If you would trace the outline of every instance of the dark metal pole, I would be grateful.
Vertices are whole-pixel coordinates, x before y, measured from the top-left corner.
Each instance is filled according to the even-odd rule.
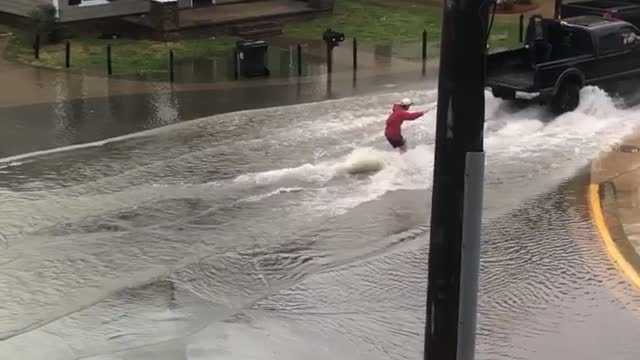
[[[519,42],[521,43],[523,42],[523,38],[524,20],[524,16],[522,13],[519,17]]]
[[[476,264],[479,238],[482,203],[482,176],[484,160],[483,143],[484,111],[484,81],[489,2],[482,0],[452,0],[443,9],[442,39],[439,75],[435,154],[430,236],[427,307],[424,360],[472,360],[474,355],[478,272]]]
[[[35,59],[39,59],[40,45],[40,35],[38,34],[35,35],[34,48],[34,55]]]
[[[426,28],[424,31],[423,29],[422,40],[422,75],[424,76],[426,73],[426,69],[427,49],[427,33]]]
[[[562,0],[555,0],[554,13],[554,19],[558,19],[561,18],[561,10]]]
[[[425,30],[423,30],[422,39],[422,60],[425,61],[427,57],[427,31]]]
[[[109,43],[107,46],[107,71],[109,76],[113,75],[112,74],[112,55],[111,46]]]
[[[358,47],[357,38],[354,38],[353,41],[353,51],[352,49],[353,55],[353,71],[356,72],[358,67]]]
[[[66,42],[65,53],[65,66],[66,68],[70,68],[70,41],[67,40]]]
[[[301,76],[302,74],[302,48],[301,44],[297,44],[297,66],[298,76]]]
[[[332,71],[332,54],[333,48],[331,45],[327,44],[327,72],[329,76],[331,75]]]
[[[174,82],[174,53],[172,49],[171,48],[169,55],[169,62],[170,82]]]

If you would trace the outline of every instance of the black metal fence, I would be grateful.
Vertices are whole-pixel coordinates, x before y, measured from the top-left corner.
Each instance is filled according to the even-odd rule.
[[[304,44],[292,44],[286,52],[290,57],[290,71],[285,76],[305,76],[304,69],[310,66],[318,68],[325,65],[326,71],[330,76],[334,69],[333,56],[333,47],[327,46],[327,53],[324,61],[319,54],[306,54]],[[156,79],[172,82],[176,81],[176,73],[189,58],[181,56],[172,49],[168,49],[167,54],[167,64],[162,78],[157,77]],[[415,45],[407,44],[403,45],[417,52],[422,65],[421,73],[424,77],[427,72],[427,61],[430,54],[428,34],[424,29]],[[236,46],[230,55],[231,65],[230,79],[238,80],[251,76],[243,76],[241,69],[243,61],[249,61],[245,58],[241,58],[241,53]],[[355,76],[361,64],[359,54],[363,46],[359,43],[357,38],[351,38],[351,56],[350,69]],[[113,53],[113,44],[106,44],[104,70],[109,77],[114,75],[114,60],[118,62]],[[73,67],[72,50],[72,41],[66,41],[64,55],[64,66],[67,70]],[[39,60],[41,46],[40,37],[36,35],[34,43],[34,57]],[[519,19],[519,41],[523,42],[523,24],[524,18],[522,14]],[[225,62],[229,60],[226,56],[217,54],[217,58]],[[419,60],[413,56],[411,60]],[[437,50],[432,46],[431,51]],[[346,65],[343,61],[343,70]],[[430,45],[438,45],[436,42]],[[391,52],[388,56],[394,56]]]

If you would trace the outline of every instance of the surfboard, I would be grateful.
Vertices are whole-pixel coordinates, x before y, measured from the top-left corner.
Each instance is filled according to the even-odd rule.
[[[381,159],[369,158],[371,159],[362,159],[351,164],[347,167],[346,172],[351,175],[366,174],[371,174],[376,173],[383,169],[385,165]]]

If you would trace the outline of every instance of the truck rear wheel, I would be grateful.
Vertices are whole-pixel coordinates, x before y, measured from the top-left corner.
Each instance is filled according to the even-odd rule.
[[[575,81],[570,80],[562,83],[559,88],[557,94],[552,98],[550,106],[552,111],[558,115],[575,110],[580,102],[580,97],[579,95],[580,87],[579,83]]]

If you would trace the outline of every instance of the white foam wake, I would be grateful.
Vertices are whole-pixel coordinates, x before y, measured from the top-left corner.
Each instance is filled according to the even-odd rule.
[[[387,166],[390,166],[398,153],[391,151],[384,151],[371,148],[357,148],[345,157],[326,161],[322,161],[315,163],[306,163],[297,167],[291,168],[278,169],[264,172],[242,175],[236,178],[234,182],[243,183],[254,183],[261,186],[274,184],[283,181],[292,180],[309,183],[318,182],[325,182],[341,175],[352,175],[374,173],[381,170]]]
[[[602,151],[633,130],[637,123],[638,109],[618,109],[611,98],[602,90],[589,86],[581,92],[582,101],[576,111],[554,118],[541,106],[531,106],[517,111],[486,93],[485,150],[487,154],[486,179],[488,200],[507,210],[527,198],[548,190],[573,174]],[[435,126],[435,113],[431,113],[424,120],[411,123],[404,128],[411,147],[407,153],[401,155],[388,147],[381,135],[374,135],[386,150],[370,147],[357,147],[350,153],[342,157],[316,162],[309,162],[296,167],[277,169],[259,173],[245,174],[236,178],[235,182],[263,186],[284,183],[315,183],[327,186],[306,202],[318,208],[331,209],[341,212],[365,201],[374,199],[389,191],[404,189],[429,189],[432,181]],[[361,173],[368,175],[365,181],[334,184],[328,183],[338,177],[357,175]],[[497,196],[503,191],[505,196]]]

